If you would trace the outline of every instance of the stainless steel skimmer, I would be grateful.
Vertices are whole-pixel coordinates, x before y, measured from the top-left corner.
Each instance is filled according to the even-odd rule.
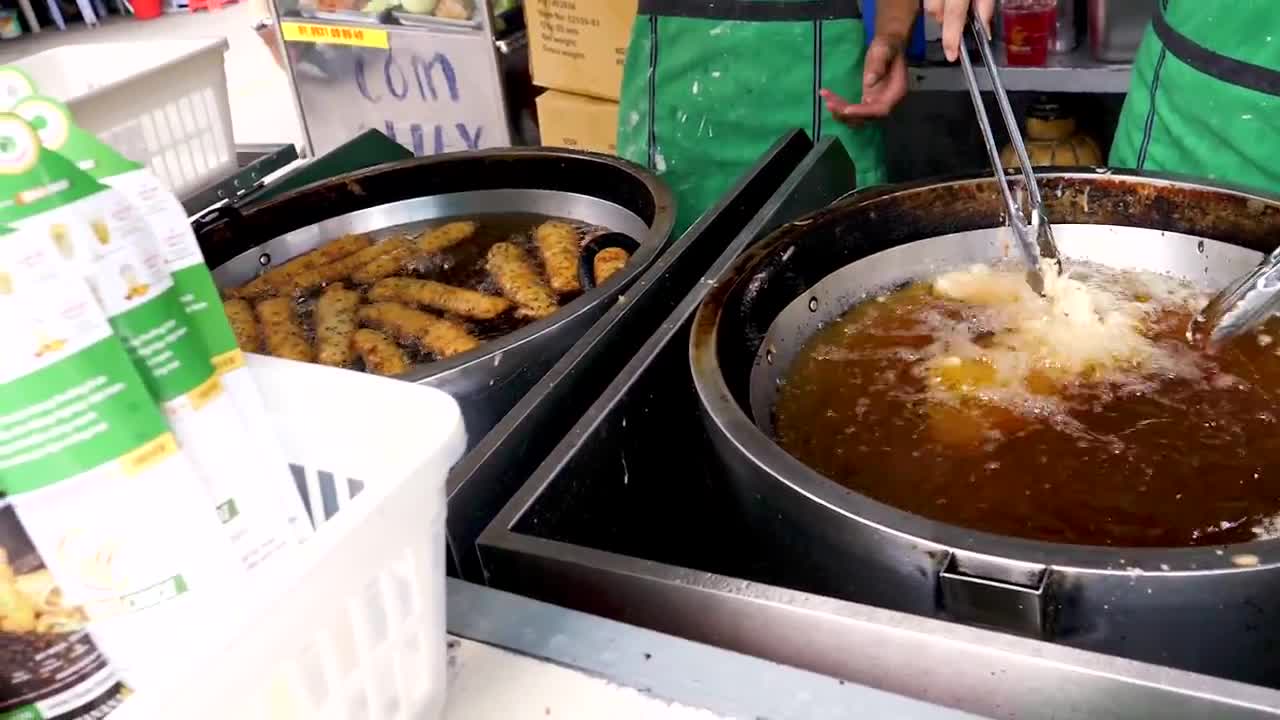
[[[1038,293],[1043,293],[1044,281],[1041,269],[1041,259],[1050,259],[1061,267],[1061,263],[1048,219],[1021,133],[999,74],[988,32],[976,14],[970,19],[972,33],[991,81],[993,92],[1021,167],[1024,185],[1030,208],[1025,210],[1015,197],[1002,164],[999,151],[982,97],[974,69],[964,42],[960,43],[960,61],[995,175],[1006,205],[1009,225],[1029,267],[1027,278],[1030,285]]]

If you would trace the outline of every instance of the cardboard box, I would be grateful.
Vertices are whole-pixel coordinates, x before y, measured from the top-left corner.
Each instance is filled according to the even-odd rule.
[[[620,96],[622,74],[632,27],[637,14],[638,0],[526,0],[525,9],[530,47],[531,72],[534,84],[541,87],[617,101]]]
[[[552,90],[541,94],[536,101],[542,145],[589,151],[617,155],[616,139],[619,103]]]

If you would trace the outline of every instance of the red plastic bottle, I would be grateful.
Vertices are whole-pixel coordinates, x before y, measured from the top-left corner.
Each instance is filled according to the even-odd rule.
[[[1050,47],[1054,44],[1056,28],[1057,0],[1006,0],[1002,3],[1003,21],[1003,38],[1007,53],[1008,64],[1012,66],[1042,66],[1046,63]]]

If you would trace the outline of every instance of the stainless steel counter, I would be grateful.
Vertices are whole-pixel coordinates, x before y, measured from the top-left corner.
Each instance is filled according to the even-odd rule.
[[[450,578],[447,587],[448,628],[449,634],[583,672],[617,686],[635,689],[644,695],[707,711],[719,717],[817,720],[856,717],[868,720],[974,720],[979,716],[912,699],[884,691],[574,611]],[[601,709],[597,717],[630,717],[613,706]],[[487,715],[459,708],[457,717],[483,717]],[[464,697],[450,697],[451,710],[468,701]],[[453,681],[450,690],[461,689],[463,684]]]

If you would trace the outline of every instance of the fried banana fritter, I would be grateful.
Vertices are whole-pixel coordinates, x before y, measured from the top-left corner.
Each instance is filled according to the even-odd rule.
[[[314,362],[314,354],[311,346],[306,339],[297,317],[294,301],[286,296],[264,299],[257,304],[256,311],[261,327],[267,353],[277,357],[306,362]]]
[[[428,280],[400,277],[394,277],[378,281],[369,291],[369,300],[375,302],[389,301],[422,306],[472,319],[485,320],[494,318],[510,309],[512,303],[505,298]]]
[[[369,247],[373,242],[365,235],[344,235],[312,251],[296,257],[281,265],[267,271],[245,285],[230,292],[229,296],[253,300],[259,299],[289,292],[296,278],[301,274],[341,259]]]
[[[471,350],[479,345],[479,341],[461,324],[419,311],[402,304],[389,302],[379,302],[361,307],[357,313],[361,323],[391,335],[403,344],[416,344],[439,358],[445,358]]]
[[[224,304],[224,310],[236,338],[237,344],[241,350],[248,352],[260,352],[262,341],[257,322],[252,305],[246,299],[228,299]]]
[[[534,238],[552,290],[558,294],[564,294],[580,291],[579,267],[581,252],[578,232],[570,225],[557,221],[548,221],[537,227],[534,232]]]
[[[498,285],[504,296],[518,306],[518,314],[525,317],[542,318],[550,315],[558,309],[558,301],[542,278],[529,255],[518,246],[507,242],[498,242],[490,248],[486,257],[486,269]]]
[[[358,285],[368,285],[397,274],[406,268],[413,260],[419,251],[411,239],[404,237],[398,237],[384,242],[387,249],[384,254],[351,273],[351,280]]]
[[[346,288],[339,282],[327,287],[316,302],[314,311],[315,345],[316,358],[319,363],[337,367],[349,367],[353,364],[354,356],[351,339],[358,328],[356,312],[362,301],[361,293]]]
[[[420,251],[425,253],[440,252],[472,237],[478,229],[478,223],[471,221],[451,222],[423,233],[416,239]]]
[[[623,248],[612,247],[603,249],[593,258],[593,275],[594,281],[597,286],[604,284],[611,276],[625,267],[631,256]]]
[[[409,364],[407,356],[397,344],[381,332],[366,328],[358,329],[352,338],[352,346],[362,359],[367,370],[378,375],[391,376],[402,374],[407,371]]]
[[[289,292],[301,294],[305,294],[332,283],[349,279],[353,273],[395,249],[395,246],[389,243],[379,243],[368,247],[334,262],[305,271],[293,278]]]

